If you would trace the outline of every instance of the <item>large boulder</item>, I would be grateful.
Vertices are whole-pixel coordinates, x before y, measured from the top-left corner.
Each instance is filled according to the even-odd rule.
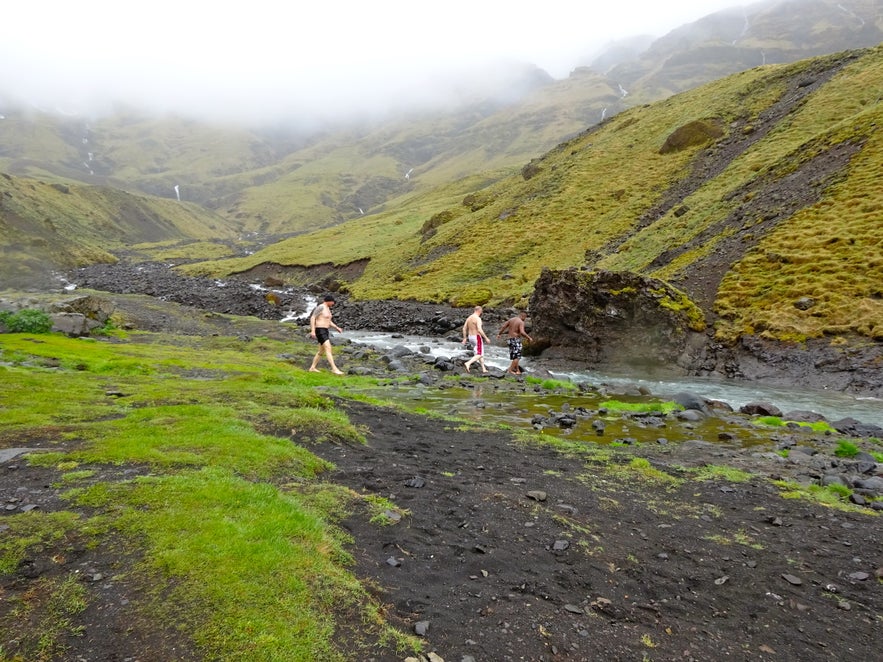
[[[684,294],[663,281],[628,272],[588,271],[572,268],[561,272],[544,269],[536,283],[530,302],[534,346],[543,349],[543,357],[584,361],[597,366],[672,366],[691,367],[704,350],[706,343],[704,316],[699,308]]]

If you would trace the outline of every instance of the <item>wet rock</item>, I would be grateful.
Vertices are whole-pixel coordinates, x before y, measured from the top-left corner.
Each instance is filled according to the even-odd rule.
[[[830,422],[832,427],[842,434],[846,434],[855,437],[883,437],[883,428],[873,424],[866,424],[849,417]]]
[[[705,398],[693,392],[680,392],[672,396],[671,400],[682,407],[686,410],[694,410],[703,412],[707,412],[709,408]]]
[[[824,416],[813,411],[801,410],[795,410],[784,413],[782,417],[786,420],[791,421],[810,423],[822,422],[827,420]]]
[[[740,407],[738,412],[745,414],[755,416],[767,416],[782,417],[782,411],[773,404],[765,402],[750,402]]]

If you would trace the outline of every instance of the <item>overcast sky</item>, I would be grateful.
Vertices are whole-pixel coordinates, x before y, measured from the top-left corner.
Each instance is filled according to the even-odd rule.
[[[122,101],[155,110],[208,114],[218,118],[243,116],[271,120],[277,113],[326,111],[334,116],[357,110],[393,107],[413,97],[424,98],[447,76],[482,70],[489,63],[504,61],[532,63],[561,79],[597,48],[614,39],[643,34],[658,35],[720,9],[750,4],[734,0],[611,0],[603,2],[564,0],[448,0],[441,2],[386,0],[331,0],[308,2],[269,0],[149,0],[18,0],[4,3],[0,44],[0,99],[7,95],[44,107],[80,111],[112,101]]]

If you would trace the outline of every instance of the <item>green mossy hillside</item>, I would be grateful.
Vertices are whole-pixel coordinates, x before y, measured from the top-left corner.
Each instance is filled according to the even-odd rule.
[[[115,262],[114,253],[147,242],[157,242],[232,241],[238,235],[225,219],[194,204],[161,198],[130,194],[118,189],[43,181],[0,174],[0,270],[0,286],[23,286],[52,270],[59,270],[99,262]],[[213,257],[218,253],[195,250],[192,254]]]
[[[358,261],[368,261],[361,276],[343,284],[355,297],[459,303],[466,298],[493,305],[526,303],[542,268],[582,267],[635,272],[675,283],[698,303],[723,339],[757,331],[782,340],[852,332],[877,338],[883,325],[883,256],[879,237],[883,190],[874,181],[883,167],[883,143],[875,129],[883,119],[883,47],[750,70],[654,104],[626,111],[536,159],[524,171],[509,176],[465,179],[414,197],[396,209],[275,244],[246,258],[191,266],[188,273],[239,273],[265,262],[293,266],[331,265],[330,271]],[[688,127],[701,127],[701,140],[688,139],[681,149],[664,151],[663,146]],[[794,304],[806,296],[815,304],[805,311]]]

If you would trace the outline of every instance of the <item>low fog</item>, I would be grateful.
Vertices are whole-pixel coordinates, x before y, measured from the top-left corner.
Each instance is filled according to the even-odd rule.
[[[3,8],[3,38],[0,44],[0,115],[14,103],[49,111],[81,115],[103,114],[119,103],[153,112],[169,112],[212,120],[262,122],[294,118],[332,120],[450,102],[505,78],[500,68],[533,64],[555,78],[564,78],[577,66],[588,63],[606,43],[641,34],[657,36],[720,9],[740,6],[731,0],[625,0],[600,4],[553,0],[527,4],[495,0],[438,2],[340,0],[334,3],[280,3],[263,0],[237,3],[157,1],[138,3],[109,0],[58,1],[15,3]]]

